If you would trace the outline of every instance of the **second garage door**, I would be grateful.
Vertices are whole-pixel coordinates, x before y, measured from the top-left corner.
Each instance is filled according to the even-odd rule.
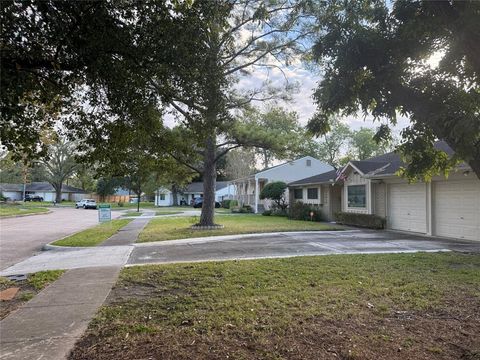
[[[388,184],[388,206],[389,210],[388,217],[388,225],[391,229],[424,233],[427,231],[426,226],[426,186],[424,182],[419,184]]]
[[[475,240],[480,240],[480,181],[476,180],[470,180],[466,181],[442,181],[433,183],[433,221],[434,235],[456,238]]]

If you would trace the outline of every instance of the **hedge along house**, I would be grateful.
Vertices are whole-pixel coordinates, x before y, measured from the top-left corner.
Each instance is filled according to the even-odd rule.
[[[255,213],[262,212],[270,207],[271,202],[268,200],[260,200],[260,194],[265,185],[270,182],[281,181],[287,183],[320,173],[332,170],[333,167],[321,161],[310,156],[306,156],[301,158],[271,167],[244,178],[234,180],[230,182],[235,188],[235,194],[234,199],[238,201],[241,206],[250,205]],[[287,189],[287,199],[289,198]]]
[[[289,184],[292,200],[319,205],[328,219],[334,219],[334,214],[338,211],[363,214],[374,214],[386,219],[386,227],[390,229],[443,237],[480,240],[480,181],[466,164],[461,164],[446,178],[438,176],[433,178],[431,182],[421,182],[410,184],[396,174],[402,165],[399,154],[389,153],[362,161],[350,161],[337,175],[332,172],[300,180]],[[446,143],[440,141],[435,144],[436,148],[452,156],[453,152]],[[315,200],[315,187],[320,195]]]

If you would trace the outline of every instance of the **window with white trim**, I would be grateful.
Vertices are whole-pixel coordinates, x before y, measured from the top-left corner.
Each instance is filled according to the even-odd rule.
[[[307,191],[307,199],[318,199],[318,188],[308,188]]]
[[[303,198],[303,189],[299,188],[301,189],[294,189],[294,199],[297,200],[302,200]]]
[[[306,165],[307,167],[311,167],[311,159],[307,159],[306,161]]]
[[[347,186],[347,193],[348,207],[353,208],[365,208],[366,206],[366,185],[351,185]]]
[[[165,194],[160,194],[160,198],[161,202],[163,200],[165,200]]]

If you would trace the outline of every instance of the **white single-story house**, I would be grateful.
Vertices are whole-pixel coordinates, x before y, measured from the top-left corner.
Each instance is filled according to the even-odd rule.
[[[186,186],[184,190],[178,192],[178,202],[179,204],[183,203],[189,205],[194,199],[199,197],[203,197],[203,182],[194,182]],[[235,189],[233,185],[230,184],[226,181],[217,181],[216,186],[215,197],[216,201],[220,202],[224,200],[233,198]],[[157,190],[155,198],[155,206],[173,206],[173,198],[171,190],[164,187],[162,187]]]
[[[330,165],[310,156],[306,156],[301,158],[271,167],[244,178],[234,180],[229,183],[234,185],[236,190],[234,199],[238,200],[240,205],[251,205],[255,213],[261,212],[269,208],[271,203],[269,200],[261,200],[259,197],[262,190],[267,183],[272,182],[281,181],[287,183],[317,174],[329,171],[334,168]],[[286,197],[289,198],[287,189]]]
[[[443,237],[480,240],[480,181],[467,164],[460,165],[447,178],[439,176],[433,178],[431,182],[421,182],[410,184],[395,173],[403,165],[397,153],[390,153],[362,161],[350,161],[340,172],[332,171],[289,183],[291,200],[318,205],[328,219],[332,219],[337,211],[377,215],[386,219],[386,227],[390,229]],[[451,156],[453,152],[446,143],[440,141],[434,145]]]
[[[33,182],[26,184],[25,191],[26,195],[42,197],[44,201],[51,202],[55,201],[56,194],[55,190],[51,184],[46,182]],[[6,198],[12,201],[23,201],[23,196],[24,184],[0,183],[0,193]],[[79,201],[85,197],[86,192],[82,189],[77,188],[64,184],[62,187],[62,200],[69,201]]]

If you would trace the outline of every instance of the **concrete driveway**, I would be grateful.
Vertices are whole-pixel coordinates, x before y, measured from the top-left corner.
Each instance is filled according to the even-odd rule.
[[[211,237],[207,239],[187,239],[152,243],[136,244],[128,261],[129,265],[153,263],[166,263],[219,260],[267,258],[315,255],[368,253],[393,253],[425,251],[457,251],[480,252],[480,242],[462,240],[440,239],[384,231],[349,230],[343,231],[305,232],[272,234],[217,237]]]
[[[0,219],[0,269],[4,269],[27,258],[32,256],[39,252],[44,244],[98,224],[98,215],[97,211],[61,207],[63,208],[52,208],[52,212],[48,214]],[[120,216],[121,212],[112,212],[112,218]]]

